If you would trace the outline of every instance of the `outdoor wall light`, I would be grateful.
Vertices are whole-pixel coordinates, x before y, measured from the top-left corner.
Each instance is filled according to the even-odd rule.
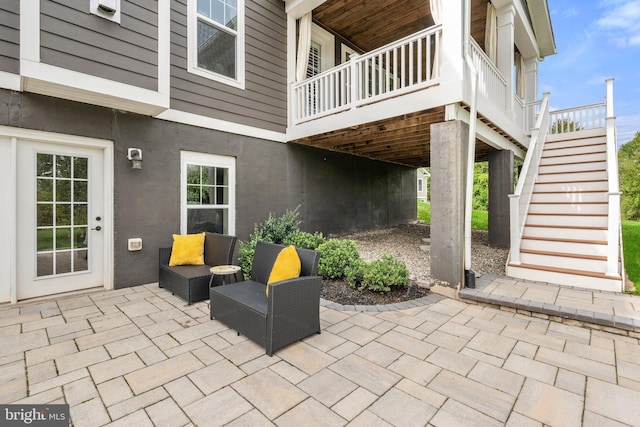
[[[138,148],[128,148],[128,150],[127,159],[131,161],[131,168],[134,169],[142,169],[142,150]]]

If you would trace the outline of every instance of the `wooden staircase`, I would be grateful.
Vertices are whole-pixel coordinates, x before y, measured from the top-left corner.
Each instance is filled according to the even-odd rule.
[[[607,169],[607,137],[605,127],[591,130],[548,135],[544,144],[520,240],[519,263],[507,262],[507,275],[514,277],[578,287],[615,291],[622,291],[622,267],[618,268],[618,275],[607,275],[609,192]]]

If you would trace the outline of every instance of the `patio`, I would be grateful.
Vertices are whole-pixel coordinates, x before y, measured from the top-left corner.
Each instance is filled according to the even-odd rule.
[[[321,310],[322,332],[279,351],[272,357],[265,356],[264,350],[210,318],[206,301],[190,305],[154,284],[106,292],[98,291],[0,307],[0,403],[69,403],[74,425],[156,425],[161,426],[260,425],[447,426],[636,425],[640,417],[640,353],[635,310],[640,308],[637,297],[615,295],[620,300],[610,305],[612,326],[597,323],[609,294],[575,290],[484,275],[475,296],[497,306],[487,306],[453,300],[433,294],[420,300],[393,307],[339,307],[325,301]],[[584,318],[557,322],[558,318],[536,311],[537,301],[554,295],[556,306],[580,310]],[[615,327],[616,316],[628,326]],[[508,306],[520,302],[520,308]]]

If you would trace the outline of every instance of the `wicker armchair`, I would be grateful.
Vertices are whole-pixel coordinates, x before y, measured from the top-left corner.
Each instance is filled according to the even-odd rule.
[[[204,265],[183,265],[170,267],[169,262],[171,255],[171,248],[159,248],[159,287],[164,288],[184,299],[190,304],[194,302],[205,300],[209,298],[209,282],[211,278],[210,268],[214,266],[232,264],[235,245],[237,238],[233,236],[206,232],[204,247]]]
[[[210,288],[210,316],[214,318],[265,348],[266,354],[270,356],[278,349],[312,334],[321,332],[319,314],[321,279],[316,274],[320,253],[316,251],[296,248],[301,262],[301,274],[298,278],[281,281],[270,285],[268,298],[265,294],[265,288],[273,265],[280,251],[284,246],[259,241],[255,251],[251,280]]]

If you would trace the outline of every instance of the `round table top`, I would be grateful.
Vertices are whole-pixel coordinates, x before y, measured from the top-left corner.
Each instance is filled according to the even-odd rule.
[[[233,274],[239,272],[241,268],[240,266],[232,265],[218,265],[220,266],[215,266],[210,268],[210,272],[213,274],[220,275],[226,275]]]

